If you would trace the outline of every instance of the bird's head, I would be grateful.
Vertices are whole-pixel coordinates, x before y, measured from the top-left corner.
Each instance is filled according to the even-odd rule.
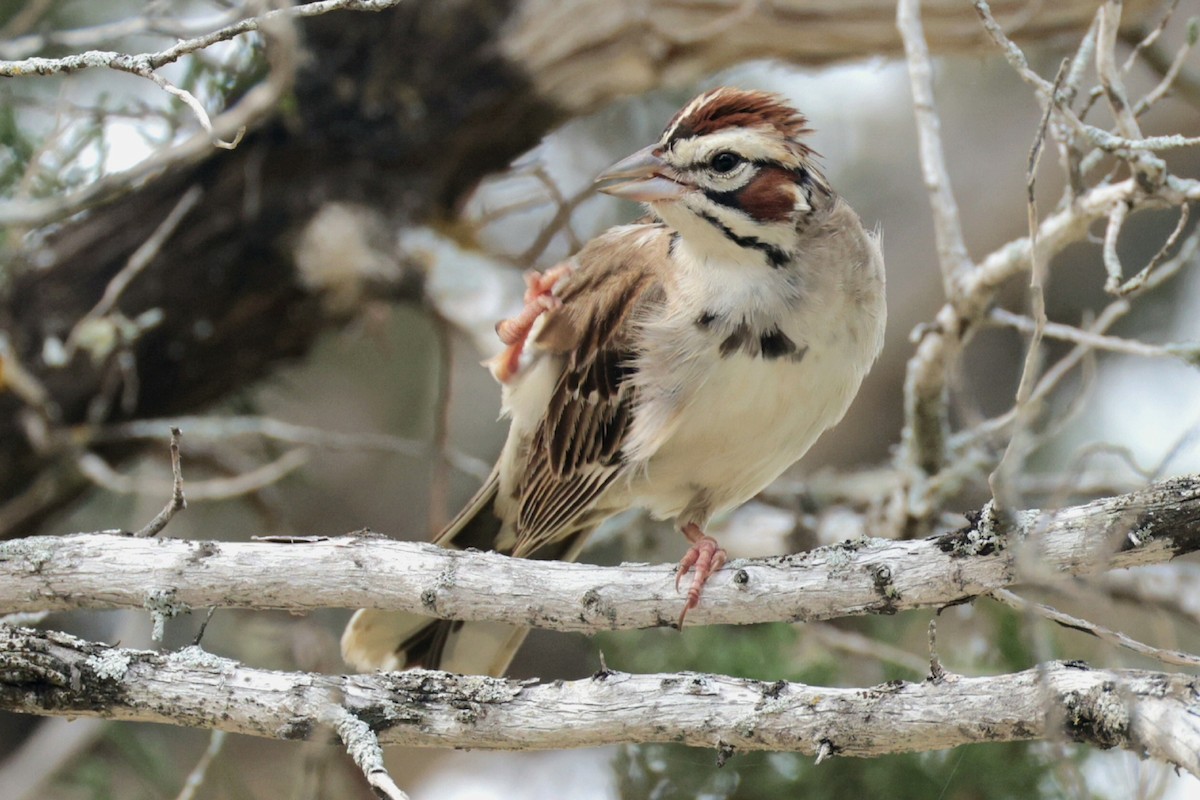
[[[597,177],[602,192],[648,204],[652,211],[688,241],[709,249],[735,247],[760,251],[769,263],[789,259],[795,251],[803,222],[830,199],[830,191],[814,163],[814,153],[802,140],[809,131],[805,117],[775,94],[720,87],[699,95],[678,112],[666,127],[659,141],[616,163]]]

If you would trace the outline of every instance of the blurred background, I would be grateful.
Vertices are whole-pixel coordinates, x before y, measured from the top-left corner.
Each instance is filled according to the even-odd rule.
[[[261,534],[335,535],[366,527],[399,539],[427,539],[477,487],[504,439],[497,386],[478,362],[497,348],[490,325],[518,306],[522,269],[551,266],[605,227],[639,216],[639,208],[588,190],[595,172],[656,138],[673,112],[700,90],[724,84],[779,91],[806,113],[828,177],[868,224],[881,228],[888,273],[889,324],[885,351],[844,421],[820,441],[777,490],[724,522],[731,557],[791,552],[823,543],[810,523],[825,497],[849,496],[854,481],[890,465],[903,423],[903,383],[914,327],[932,320],[943,299],[926,192],[921,182],[907,66],[891,52],[811,67],[755,59],[595,104],[584,113],[560,113],[543,140],[485,170],[437,214],[411,213],[423,200],[403,196],[457,185],[451,178],[397,187],[387,211],[372,211],[371,198],[298,181],[273,186],[295,203],[345,203],[318,224],[284,234],[260,221],[257,233],[285,238],[306,289],[319,288],[305,312],[331,321],[303,333],[304,346],[200,402],[128,413],[117,398],[90,426],[177,413],[202,413],[215,427],[184,426],[184,488],[276,466],[270,479],[207,501],[189,491],[189,508],[170,523],[170,537],[242,540]],[[1054,743],[976,745],[945,752],[823,762],[794,754],[739,754],[718,769],[715,753],[663,744],[545,753],[388,751],[388,768],[413,799],[561,798],[1200,798],[1200,781],[1130,755]],[[632,672],[695,670],[844,687],[925,677],[929,611],[818,624],[698,628],[580,636],[534,631],[511,669],[513,677],[579,678],[601,666]],[[1186,360],[1098,352],[1059,386],[1025,472],[1030,503],[1122,490],[1159,476],[1200,470],[1200,374]],[[67,195],[138,164],[196,131],[195,118],[148,80],[93,69],[65,78],[12,79],[0,84],[0,190],[10,205]],[[1041,115],[1033,94],[989,46],[938,57],[935,84],[949,166],[970,251],[976,260],[1027,233],[1026,164]],[[0,798],[173,798],[210,739],[206,732],[146,725],[0,715]],[[1080,658],[1102,667],[1162,666],[984,600],[946,610],[938,619],[939,652],[947,669],[970,675],[1009,673],[1051,658]],[[196,798],[370,797],[357,769],[338,747],[232,737],[214,761]],[[165,423],[154,440],[101,452],[144,493],[82,486],[16,521],[7,535],[138,528],[162,506],[169,472]],[[204,632],[204,648],[258,667],[342,672],[336,639],[350,612],[332,609],[307,616],[217,609]],[[1028,337],[1000,326],[978,332],[952,376],[954,426],[960,431],[1012,407]],[[24,58],[23,37],[42,37],[47,56],[83,49],[54,31],[81,31],[135,19],[146,3],[0,2],[0,58]],[[215,111],[267,78],[263,39],[246,36],[161,70]],[[1112,333],[1156,344],[1200,340],[1200,275],[1194,267],[1136,302]],[[1105,309],[1100,226],[1054,261],[1046,292],[1049,319],[1078,326]],[[1051,600],[1164,647],[1200,650],[1195,619],[1091,594]],[[86,215],[40,225],[7,220],[0,283],[9,301],[64,251],[56,247]],[[581,558],[594,563],[676,560],[684,542],[671,528],[632,512],[608,524]],[[147,614],[94,612],[52,616],[44,624],[92,639],[150,647]],[[1178,210],[1136,213],[1121,236],[1120,253],[1131,272],[1152,259],[1177,223]],[[351,445],[236,435],[220,419],[268,419],[358,436]],[[1195,95],[1173,92],[1142,117],[1146,133],[1200,135]],[[223,3],[151,3],[149,11],[199,34],[244,11]],[[312,79],[283,94],[270,135],[291,146],[317,123],[293,107],[310,101]],[[1030,43],[1033,68],[1048,78],[1078,43],[1082,28]],[[989,497],[985,470],[969,473],[945,509],[949,515],[975,508]],[[1200,3],[1182,2],[1156,46],[1171,54],[1185,44]],[[353,67],[317,60],[301,68],[328,70],[324,91],[362,99]],[[371,251],[381,292],[359,277],[338,276],[336,262],[360,246]],[[161,32],[114,30],[104,48],[134,52],[164,48]],[[1065,184],[1050,152],[1036,182],[1040,208],[1051,211]],[[197,611],[168,621],[164,647],[191,644],[206,614]],[[1145,94],[1162,76],[1140,60],[1127,76],[1132,96]],[[310,57],[330,51],[337,24],[301,34]],[[1200,153],[1184,149],[1166,154],[1173,174],[1197,176]],[[1028,313],[1019,281],[1001,293],[1006,308]],[[301,174],[318,142],[292,151],[290,168]],[[423,290],[397,289],[394,275],[421,272]],[[26,363],[49,369],[48,335]],[[227,360],[256,344],[229,340]],[[1183,75],[1195,78],[1200,60],[1190,54]],[[362,166],[336,173],[339,181],[354,182]],[[265,243],[263,264],[283,245]],[[1053,342],[1047,364],[1068,349]]]

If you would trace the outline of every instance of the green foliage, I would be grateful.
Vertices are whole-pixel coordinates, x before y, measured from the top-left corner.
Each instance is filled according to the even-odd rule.
[[[678,800],[703,797],[707,800],[764,800],[802,797],[806,800],[844,800],[848,798],[886,798],[894,800],[1022,800],[1059,796],[1048,779],[1049,763],[1032,755],[1030,746],[1022,743],[966,746],[949,752],[894,755],[868,760],[834,758],[817,765],[811,757],[790,753],[750,753],[733,755],[721,769],[716,767],[715,754],[677,745],[640,745],[623,747],[613,762],[620,796],[629,799]]]
[[[9,92],[0,90],[0,196],[11,194],[12,188],[25,172],[28,165],[35,153],[36,147],[34,142],[18,123],[17,115]]]

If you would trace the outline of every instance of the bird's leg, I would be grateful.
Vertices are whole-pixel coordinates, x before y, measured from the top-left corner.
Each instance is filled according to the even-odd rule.
[[[552,293],[558,281],[570,273],[571,269],[567,264],[560,264],[542,273],[531,270],[525,274],[526,289],[524,297],[525,306],[516,316],[497,322],[495,329],[498,336],[506,348],[493,363],[493,373],[500,382],[506,383],[516,374],[523,349],[534,324],[543,313],[561,307],[561,300]]]
[[[679,619],[680,628],[688,611],[697,606],[702,589],[710,575],[721,568],[726,562],[728,553],[711,537],[706,535],[696,523],[689,523],[682,528],[682,532],[692,544],[680,562],[676,577],[676,589],[678,590],[681,579],[690,570],[694,569],[694,574],[685,605]]]

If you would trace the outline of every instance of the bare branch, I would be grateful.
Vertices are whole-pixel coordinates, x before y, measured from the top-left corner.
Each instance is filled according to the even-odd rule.
[[[236,104],[211,120],[205,129],[177,144],[160,149],[134,166],[121,172],[107,174],[84,187],[66,195],[37,199],[22,198],[0,202],[0,225],[35,227],[57,221],[104,202],[166,168],[197,163],[211,153],[214,140],[236,140],[240,134],[273,113],[279,100],[291,88],[299,60],[299,48],[294,33],[281,24],[285,17],[273,17],[269,14],[257,19],[256,28],[271,36],[275,45],[268,52],[269,71],[266,79],[246,92]],[[116,66],[119,62],[132,71],[136,68],[154,69],[178,57],[203,48],[208,37],[200,37],[179,44],[162,53],[127,56],[117,53],[99,53],[97,63],[90,66]],[[0,62],[0,76],[6,75],[5,68],[22,75],[22,62]],[[337,0],[342,3],[368,3],[372,0]],[[91,53],[64,59],[86,59]],[[291,9],[281,9],[270,13],[279,15]],[[309,6],[324,6],[328,3],[314,3]]]
[[[1103,350],[1148,358],[1175,358],[1188,363],[1195,363],[1200,357],[1200,345],[1174,344],[1156,345],[1115,336],[1100,334],[1061,323],[1047,322],[1044,327],[1044,335],[1049,338],[1082,344],[1096,350]],[[989,314],[990,320],[1025,333],[1032,333],[1035,327],[1035,320],[996,307]]]
[[[316,16],[338,10],[381,11],[399,4],[402,0],[322,0],[297,6],[289,6],[239,21],[208,33],[181,41],[169,48],[160,51],[137,54],[127,54],[105,51],[91,51],[59,58],[28,58],[16,61],[0,61],[0,77],[16,77],[70,73],[92,68],[112,68],[130,72],[151,71],[176,61],[186,55],[200,51],[220,42],[228,41],[246,33],[259,31],[274,21]]]
[[[0,543],[0,608],[9,611],[161,607],[165,598],[173,609],[217,606],[302,611],[333,607],[383,608],[454,619],[501,621],[519,625],[585,632],[673,626],[682,599],[673,586],[674,565],[628,565],[614,567],[534,561],[360,535],[289,543],[150,540],[105,534],[77,534],[58,537],[33,537]],[[1140,491],[1053,511],[1024,511],[1000,516],[989,503],[965,528],[914,542],[864,538],[789,556],[733,561],[709,582],[701,605],[688,616],[696,624],[743,624],[772,621],[804,621],[950,605],[1028,579],[1039,581],[1165,561],[1200,548],[1200,478],[1184,477],[1160,482]]]
[[[973,678],[946,673],[941,681],[893,682],[868,689],[819,687],[700,674],[633,675],[607,670],[587,679],[543,684],[418,670],[350,676],[259,670],[190,647],[171,655],[115,648],[58,633],[4,628],[0,630],[0,709],[26,713],[105,717],[212,728],[277,739],[310,738],[335,719],[352,719],[355,738],[371,730],[381,744],[523,750],[594,746],[616,743],[670,741],[708,748],[791,751],[813,755],[855,757],[947,748],[972,742],[1067,738],[1102,748],[1121,747],[1200,773],[1200,718],[1193,714],[1194,680],[1189,676],[1131,670],[1094,670],[1078,662],[1052,662],[1015,674]],[[368,760],[373,777],[386,777]]]
[[[181,470],[179,441],[182,435],[179,428],[170,428],[170,456],[173,480],[171,497],[164,508],[145,526],[134,534],[135,537],[144,538],[155,536],[163,530],[177,512],[186,508],[186,502],[183,490],[183,479]]]
[[[383,753],[378,737],[369,725],[340,706],[332,706],[328,712],[334,727],[352,758],[362,771],[375,794],[383,800],[408,800],[408,796],[397,787],[384,766]]]
[[[988,595],[1005,605],[1020,611],[1031,611],[1037,615],[1068,628],[1090,634],[1101,640],[1164,663],[1179,666],[1200,667],[1200,657],[1187,653],[1147,645],[1128,636],[1092,622],[1067,614],[1047,605],[1031,602],[1010,591],[1001,589],[992,592]]]
[[[897,10],[897,26],[903,38],[909,73],[918,133],[923,178],[933,213],[938,252],[945,294],[948,300],[955,302],[959,294],[957,282],[961,274],[973,266],[966,248],[956,202],[950,182],[940,135],[940,121],[934,101],[930,56],[920,17],[920,0],[900,0]]]
[[[188,497],[194,501],[225,500],[254,493],[280,480],[306,464],[312,457],[312,453],[307,447],[297,447],[285,452],[274,460],[249,471],[228,478],[214,478],[189,482]],[[142,495],[173,491],[173,485],[161,480],[127,476],[118,472],[101,457],[92,452],[83,452],[76,457],[75,464],[87,479],[101,488],[120,494]]]
[[[226,737],[226,732],[215,728],[210,737],[209,743],[201,757],[188,775],[181,790],[175,800],[193,800],[197,791],[204,782],[208,768],[213,760],[220,752],[224,745]]]

